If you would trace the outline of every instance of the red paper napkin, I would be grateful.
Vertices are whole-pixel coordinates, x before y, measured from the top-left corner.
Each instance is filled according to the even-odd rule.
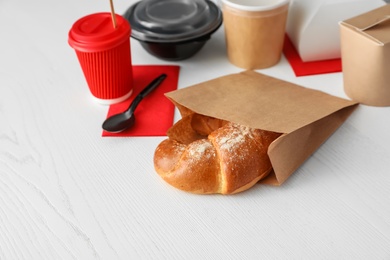
[[[284,44],[283,51],[286,58],[289,62],[296,76],[305,76],[310,75],[330,73],[337,72],[341,72],[342,70],[341,59],[335,59],[319,61],[303,62],[291,41],[286,33]]]
[[[150,82],[164,72],[167,76],[161,84],[141,101],[134,113],[136,120],[136,124],[131,128],[119,133],[110,133],[103,130],[102,136],[123,136],[165,136],[168,129],[172,126],[174,118],[174,106],[172,102],[167,99],[164,95],[166,93],[177,89],[180,66],[158,66],[160,65],[144,66],[140,66],[133,66],[133,80],[134,84],[133,93],[130,98],[123,102],[111,105],[108,112],[107,117],[122,112],[126,110],[137,94],[141,92]]]

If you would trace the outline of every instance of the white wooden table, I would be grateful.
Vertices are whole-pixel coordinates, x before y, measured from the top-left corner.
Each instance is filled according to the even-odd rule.
[[[246,192],[232,196],[204,196],[189,194],[175,189],[163,182],[154,171],[152,159],[155,147],[166,137],[101,138],[101,126],[108,108],[92,101],[74,51],[67,43],[67,33],[74,21],[87,14],[109,10],[109,0],[26,1],[2,0],[0,6],[0,259],[237,259],[390,259],[390,108],[379,108],[360,105],[342,126],[280,187],[258,185]],[[181,66],[179,89],[220,76],[242,71],[228,62],[225,52],[224,32],[222,26],[206,46],[193,58],[177,63],[162,61],[147,54],[136,41],[132,40],[133,64],[176,64]],[[277,66],[259,72],[345,98],[341,73],[296,78],[284,57]],[[134,1],[116,0],[115,5],[117,13],[123,13]],[[180,118],[176,110],[175,121]]]

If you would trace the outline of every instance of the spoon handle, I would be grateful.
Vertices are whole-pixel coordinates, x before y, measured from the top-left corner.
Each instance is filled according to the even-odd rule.
[[[147,95],[157,87],[167,76],[166,74],[161,74],[160,76],[156,78],[146,87],[141,91],[139,95],[143,97],[145,97]]]
[[[136,108],[143,98],[146,96],[156,88],[157,88],[160,84],[167,76],[166,74],[162,74],[156,78],[150,83],[138,94],[131,104],[128,110],[131,113],[133,113]]]

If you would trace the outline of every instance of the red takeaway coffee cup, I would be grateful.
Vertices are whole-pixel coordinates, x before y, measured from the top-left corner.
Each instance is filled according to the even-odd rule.
[[[122,102],[131,95],[133,87],[133,81],[130,46],[130,35],[131,31],[130,24],[121,15],[116,15],[116,27],[113,26],[111,13],[95,13],[81,18],[74,23],[69,33],[68,41],[70,45],[76,52],[80,64],[91,93],[99,103],[107,105]]]

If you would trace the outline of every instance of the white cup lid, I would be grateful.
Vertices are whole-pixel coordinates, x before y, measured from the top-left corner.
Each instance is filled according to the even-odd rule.
[[[222,0],[222,2],[226,5],[240,10],[247,11],[265,11],[272,10],[287,4],[291,0]]]

